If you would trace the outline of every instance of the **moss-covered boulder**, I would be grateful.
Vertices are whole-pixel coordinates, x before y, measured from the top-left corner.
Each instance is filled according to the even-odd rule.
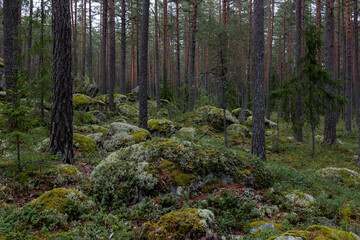
[[[193,138],[197,133],[195,128],[191,127],[184,127],[180,129],[177,133],[178,136],[183,137],[189,137]]]
[[[234,117],[238,119],[241,124],[244,124],[247,118],[251,116],[252,116],[252,112],[251,111],[247,109],[237,108],[238,109],[234,109],[231,113]]]
[[[227,131],[229,135],[229,137],[236,138],[251,138],[252,135],[250,130],[244,125],[238,124],[233,124],[227,127]]]
[[[103,145],[104,149],[109,152],[112,152],[121,148],[145,141],[151,138],[151,136],[150,132],[146,130],[133,125],[121,122],[115,122],[111,124],[110,123],[109,133],[111,136],[111,138],[105,141]]]
[[[277,124],[276,123],[271,121],[271,120],[265,118],[265,128],[268,129],[276,129],[277,128]]]
[[[156,135],[159,136],[169,136],[175,132],[175,127],[173,122],[169,120],[155,119],[150,119],[148,122],[148,128],[151,133]]]
[[[301,230],[289,231],[279,236],[272,237],[267,240],[281,240],[285,239],[294,240],[327,240],[358,240],[359,238],[354,234],[349,232],[343,231],[328,227],[324,226],[316,225],[314,225],[309,227],[304,231]],[[289,237],[293,237],[294,238],[289,238]]]
[[[161,101],[161,108],[167,109],[170,112],[174,113],[179,112],[179,110],[177,106],[172,103],[168,100],[164,99],[159,100]]]
[[[222,131],[224,126],[224,124],[223,109],[217,108],[213,106],[206,106],[199,108],[195,111],[200,114],[202,119],[202,123],[207,124],[208,124],[213,127],[216,131]],[[235,124],[239,124],[239,122],[227,109],[226,112],[226,121],[227,125]]]
[[[88,112],[78,111],[74,111],[74,120],[73,122],[74,126],[79,126],[88,125],[99,124],[100,122],[94,115]]]
[[[43,194],[38,198],[32,201],[31,204],[33,206],[37,204],[41,205],[40,209],[41,211],[48,210],[55,210],[61,213],[65,213],[66,209],[67,199],[75,199],[79,201],[84,201],[86,198],[86,196],[80,192],[76,190],[72,189],[58,188],[53,189],[53,190],[46,192]]]
[[[86,134],[103,133],[108,133],[109,131],[110,130],[106,128],[99,125],[87,125],[85,126],[74,126],[74,132],[82,134]]]
[[[81,153],[85,155],[96,155],[98,154],[98,150],[96,144],[96,142],[92,139],[83,135],[76,133],[73,134],[74,145],[75,149]]]
[[[92,111],[88,113],[91,114],[97,119],[101,122],[106,122],[107,120],[107,119],[106,115],[102,112],[98,110],[94,110],[96,111]]]
[[[73,97],[73,103],[76,110],[88,112],[98,110],[104,112],[102,113],[107,113],[108,111],[107,104],[102,101],[95,99],[83,94],[74,94]]]
[[[139,113],[138,109],[135,108],[125,103],[119,103],[121,104],[117,104],[116,106],[119,114],[123,115],[127,117],[135,117],[139,115]]]
[[[345,168],[341,168],[329,167],[328,168],[324,168],[319,170],[318,173],[321,177],[326,178],[332,181],[338,182],[338,183],[347,185],[358,186],[360,185],[360,174],[356,171],[349,169]]]
[[[209,210],[203,209],[199,209],[190,208],[180,211],[172,212],[162,216],[158,222],[146,222],[143,226],[145,230],[145,239],[153,240],[180,239],[204,239],[212,236],[215,226],[215,217],[213,213]]]
[[[114,94],[114,102],[115,104],[128,103],[128,100],[126,96],[121,94]],[[104,95],[97,96],[95,99],[99,100],[107,104],[109,103],[109,96],[108,94],[104,94]]]
[[[130,93],[126,94],[127,99],[132,102],[135,102],[139,100],[139,86],[135,87],[134,89],[132,89]],[[148,94],[148,100],[151,100],[151,98]]]
[[[273,231],[281,229],[282,225],[280,224],[274,223],[271,221],[262,220],[258,220],[250,223],[245,227],[250,230],[249,231],[249,232],[254,235],[257,235],[265,231]]]
[[[219,181],[224,184],[233,183],[242,183],[254,187],[264,187],[271,183],[268,173],[259,159],[242,152],[218,148],[208,145],[195,144],[188,142],[183,142],[173,139],[156,139],[122,149],[113,153],[100,163],[93,171],[90,176],[92,191],[97,194],[109,197],[111,196],[119,198],[129,203],[139,201],[146,196],[157,194],[162,194],[171,193],[185,197],[191,193],[200,194],[203,186],[210,182]]]
[[[312,207],[313,204],[315,200],[314,197],[306,193],[299,191],[292,191],[292,192],[287,194],[285,197],[288,202],[293,205],[297,207],[308,208]]]

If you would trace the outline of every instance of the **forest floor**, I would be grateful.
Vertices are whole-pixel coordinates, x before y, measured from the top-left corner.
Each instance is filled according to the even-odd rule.
[[[18,169],[14,144],[4,131],[0,135],[1,143],[0,162],[0,239],[217,239],[359,239],[356,235],[360,235],[360,173],[356,166],[358,147],[358,134],[355,128],[351,134],[344,134],[344,122],[340,120],[337,127],[339,143],[333,147],[322,143],[323,117],[320,126],[316,131],[317,139],[315,156],[311,156],[310,126],[304,126],[304,142],[298,142],[293,139],[290,125],[279,119],[279,133],[274,129],[268,132],[266,139],[267,151],[267,161],[264,165],[251,155],[251,137],[229,134],[229,147],[225,150],[223,133],[206,124],[189,120],[191,113],[179,113],[162,116],[162,121],[172,121],[168,129],[163,122],[157,122],[157,127],[149,125],[151,137],[145,133],[138,139],[135,115],[121,114],[92,125],[83,114],[75,113],[77,126],[74,127],[75,136],[76,162],[74,166],[63,165],[58,157],[50,155],[46,144],[50,133],[47,127],[34,126],[28,130],[21,150],[22,168]],[[126,135],[114,133],[123,131],[124,127],[131,128]],[[277,113],[272,113],[271,120],[277,122]],[[232,173],[240,175],[229,179]],[[157,113],[149,111],[153,117]],[[136,108],[136,103],[129,104]]]

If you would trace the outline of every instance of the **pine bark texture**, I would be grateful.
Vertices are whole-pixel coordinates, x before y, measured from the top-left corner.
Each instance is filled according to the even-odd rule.
[[[359,90],[360,90],[358,75],[359,77],[359,61],[358,59],[359,55],[358,36],[358,0],[354,0],[354,76],[355,86],[354,90],[355,98],[356,119],[357,127],[360,123],[360,98],[359,94],[360,94]]]
[[[326,0],[325,21],[326,21],[325,44],[325,65],[329,71],[332,78],[335,78],[334,71],[334,0]],[[330,108],[326,110],[325,114],[324,131],[324,142],[332,145],[336,143],[336,134],[337,112],[337,107],[331,102],[329,102]],[[336,93],[337,91],[329,86],[327,86],[327,90]]]
[[[89,81],[91,85],[93,82],[93,53],[92,36],[92,13],[91,0],[89,0],[89,59],[88,63]]]
[[[263,160],[266,161],[265,136],[265,120],[264,116],[265,112],[264,79],[264,4],[263,0],[254,0],[254,6],[253,49],[253,64],[254,68],[253,77],[253,125],[252,148],[252,153],[258,156]]]
[[[107,65],[106,63],[107,57],[106,51],[107,53],[107,37],[108,13],[107,15],[108,9],[108,0],[103,0],[103,7],[102,26],[102,41],[101,56],[102,54],[101,60],[102,58],[101,66],[101,70],[102,70],[101,74],[100,93],[102,94],[106,94],[107,92]]]
[[[51,124],[50,147],[54,154],[62,153],[63,160],[65,163],[72,164],[74,155],[73,144],[73,131],[72,120],[73,116],[72,95],[72,85],[71,66],[72,62],[71,41],[71,32],[70,9],[69,1],[57,0],[52,0],[53,34],[53,80],[52,101]]]
[[[121,59],[120,78],[120,88],[121,94],[126,94],[126,2],[127,1],[123,0],[121,2]]]
[[[193,110],[195,103],[196,88],[195,75],[195,61],[196,41],[196,34],[197,28],[196,30],[197,20],[197,10],[198,12],[197,0],[194,0],[193,5],[193,14],[192,25],[191,29],[192,29],[191,35],[190,48],[190,57],[189,86],[190,89],[189,94],[189,106],[188,106],[190,111]]]
[[[29,74],[31,70],[31,57],[32,39],[32,35],[33,17],[33,0],[30,0],[30,6],[29,23],[28,40],[28,44],[27,49],[28,47],[27,58],[27,67]]]
[[[19,21],[20,17],[19,12],[20,4],[18,1],[10,0],[4,0],[3,5],[3,15],[4,37],[4,62],[5,66],[4,70],[5,76],[5,88],[12,91],[16,90],[17,80],[19,68],[20,67],[19,62],[20,53],[21,51],[19,46],[16,42],[16,37],[17,39],[19,33],[18,28]],[[7,92],[7,101],[12,102],[16,101],[16,96],[12,92]],[[16,129],[17,125],[16,122],[9,118],[10,128],[12,130]]]
[[[86,26],[86,0],[83,0],[82,9],[82,46],[81,55],[82,53],[81,64],[81,77],[83,81],[85,77],[86,63]],[[90,1],[92,0],[88,0]]]
[[[351,4],[350,0],[346,0],[346,67],[345,71],[346,83],[345,96],[347,101],[348,101],[345,107],[345,133],[351,133],[351,129],[352,111],[351,107],[352,95],[351,89],[352,85],[352,49],[351,44],[352,40],[352,36],[351,27],[352,29],[351,20]]]
[[[148,34],[149,18],[149,14],[150,0],[143,0],[143,6],[141,23],[141,36],[140,69],[140,84],[139,95],[140,93],[139,100],[139,127],[147,129],[147,101],[148,93],[147,95],[148,81],[148,68],[147,70],[148,64]]]
[[[114,94],[115,85],[116,77],[116,62],[115,41],[115,5],[114,0],[109,0],[109,59],[109,69],[110,73],[109,86],[109,108],[111,111],[115,111]]]
[[[159,111],[161,107],[160,94],[160,77],[159,50],[159,36],[158,9],[158,0],[155,0],[155,74],[156,90],[156,94],[157,110]]]

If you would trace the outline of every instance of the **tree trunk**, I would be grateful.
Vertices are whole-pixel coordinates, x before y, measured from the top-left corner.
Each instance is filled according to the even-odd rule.
[[[107,92],[107,67],[106,63],[107,57],[106,53],[107,51],[107,31],[108,13],[107,15],[108,9],[108,0],[103,0],[103,7],[102,26],[102,49],[101,53],[102,57],[101,68],[102,72],[101,74],[100,93],[102,94],[106,94]]]
[[[247,77],[246,84],[244,84],[245,91],[244,98],[243,107],[244,109],[248,109],[249,107],[249,103],[248,105],[249,99],[249,89],[251,84],[252,76],[252,31],[253,20],[252,19],[252,5],[253,0],[250,0],[249,7],[249,17],[248,36],[248,47],[247,58],[248,62],[247,67]]]
[[[181,76],[180,71],[180,43],[179,24],[179,0],[176,0],[176,69],[176,84],[175,82],[176,90],[176,97],[179,99],[181,95],[181,84],[180,80]]]
[[[163,52],[162,59],[163,65],[162,63],[163,70],[163,74],[162,78],[163,78],[162,92],[164,96],[162,97],[165,97],[165,95],[164,95],[167,90],[168,85],[167,80],[168,80],[167,71],[167,23],[167,0],[163,0]]]
[[[267,55],[265,83],[266,83],[266,116],[269,120],[270,118],[270,89],[271,69],[272,48],[273,32],[273,24],[274,4],[274,0],[269,0],[268,13],[268,24],[267,45]]]
[[[189,110],[192,111],[194,107],[195,103],[195,96],[196,92],[195,81],[195,60],[196,40],[196,35],[197,9],[197,0],[193,0],[193,10],[192,29],[190,45],[190,67],[189,82],[190,88],[189,101]]]
[[[17,104],[17,97],[15,92],[16,90],[18,78],[18,72],[20,65],[20,55],[21,51],[19,46],[16,41],[19,33],[18,28],[20,15],[19,14],[20,3],[18,1],[8,0],[4,0],[3,5],[3,16],[4,38],[4,62],[5,66],[4,70],[5,76],[5,88],[14,92],[7,92],[7,102],[11,102]],[[10,130],[16,130],[18,126],[17,122],[9,116]]]
[[[321,0],[316,0],[316,22],[317,30],[320,31],[321,29]],[[318,56],[318,61],[321,65],[322,62],[321,51],[319,51]]]
[[[302,41],[302,33],[301,35],[302,27],[302,1],[304,0],[296,0],[296,74],[299,76],[301,73],[301,63],[302,49],[301,45]],[[295,98],[295,110],[293,122],[294,126],[294,136],[297,141],[301,141],[303,140],[302,131],[303,121],[302,117],[303,118],[302,100],[302,98],[299,92]]]
[[[109,59],[109,69],[110,73],[109,86],[109,108],[111,111],[115,111],[114,94],[115,85],[116,77],[116,63],[115,42],[115,7],[114,0],[109,0]]]
[[[30,76],[31,70],[31,54],[30,54],[32,46],[32,34],[33,16],[33,0],[30,0],[30,8],[29,21],[28,44],[27,49],[28,47],[27,55],[27,65],[28,73]]]
[[[91,0],[89,0],[89,59],[88,63],[89,79],[90,84],[94,83],[93,82],[93,54],[92,37],[92,13]]]
[[[359,107],[360,109],[359,94],[359,82],[358,75],[359,77],[358,69],[359,65],[358,56],[359,49],[358,44],[358,0],[354,0],[354,77],[355,85],[354,89],[356,110],[356,125],[359,126],[360,122]]]
[[[258,156],[263,160],[266,161],[265,136],[265,121],[264,116],[265,112],[264,79],[264,5],[263,0],[254,0],[254,25],[253,40],[254,38],[253,46],[254,50],[253,59],[254,70],[253,85],[253,125],[252,148],[252,153]]]
[[[73,26],[73,64],[74,68],[73,71],[74,71],[73,75],[74,77],[77,76],[78,71],[77,66],[78,61],[77,60],[77,0],[74,0],[74,4],[73,19],[74,17]]]
[[[61,152],[64,163],[70,164],[74,163],[73,136],[73,130],[72,119],[73,115],[72,96],[72,86],[71,65],[72,61],[71,52],[71,33],[70,10],[69,1],[57,0],[52,0],[52,13],[53,21],[52,25],[53,31],[53,90],[52,103],[51,124],[50,147],[54,155]]]
[[[83,0],[82,9],[82,58],[81,62],[82,60],[81,68],[82,66],[81,73],[81,77],[83,81],[85,78],[85,74],[86,54],[85,56],[86,52],[86,0]],[[90,1],[92,0],[88,0]]]
[[[139,88],[140,86],[139,92],[140,96],[139,97],[139,127],[147,129],[147,99],[148,95],[147,91],[148,83],[148,71],[147,67],[148,63],[148,36],[149,16],[149,12],[150,0],[143,0],[143,4],[141,24],[141,42],[140,65],[140,71]]]
[[[351,22],[351,6],[350,0],[346,0],[346,81],[347,81],[346,85],[346,89],[345,93],[347,102],[345,109],[345,133],[349,134],[350,132],[351,134],[351,119],[352,121],[351,105],[352,97],[351,99],[352,73],[352,47],[351,49],[352,36],[351,27],[352,29]]]
[[[135,28],[134,17],[133,0],[130,0],[131,12],[131,37],[130,62],[130,89],[134,88],[135,86],[135,59],[135,55],[134,38]]]
[[[121,14],[121,61],[120,76],[121,80],[120,86],[121,94],[126,94],[126,2],[127,1],[123,0],[121,2],[121,9],[122,7]]]
[[[325,42],[325,65],[328,69],[332,78],[335,78],[334,71],[334,0],[327,0],[326,2],[325,19],[326,23]],[[333,102],[329,102],[328,106],[330,106],[330,108],[326,110],[325,114],[324,131],[324,142],[332,145],[336,144],[336,134],[337,112],[337,108]],[[327,90],[336,93],[339,91],[328,86],[327,85]]]
[[[41,0],[41,19],[40,38],[40,45],[42,50],[40,52],[39,62],[40,68],[40,77],[43,77],[44,70],[44,27],[45,21],[44,4],[44,0]],[[40,90],[40,103],[41,119],[43,123],[44,121],[44,97],[46,89],[43,87],[41,87]]]

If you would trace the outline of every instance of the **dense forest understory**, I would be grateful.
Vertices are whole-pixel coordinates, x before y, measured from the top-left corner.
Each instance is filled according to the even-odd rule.
[[[184,1],[114,0],[2,0],[0,4],[0,41],[0,116],[0,239],[135,239],[162,240],[169,239],[356,240],[360,239],[360,92],[358,69],[358,0],[295,1],[255,0]]]

